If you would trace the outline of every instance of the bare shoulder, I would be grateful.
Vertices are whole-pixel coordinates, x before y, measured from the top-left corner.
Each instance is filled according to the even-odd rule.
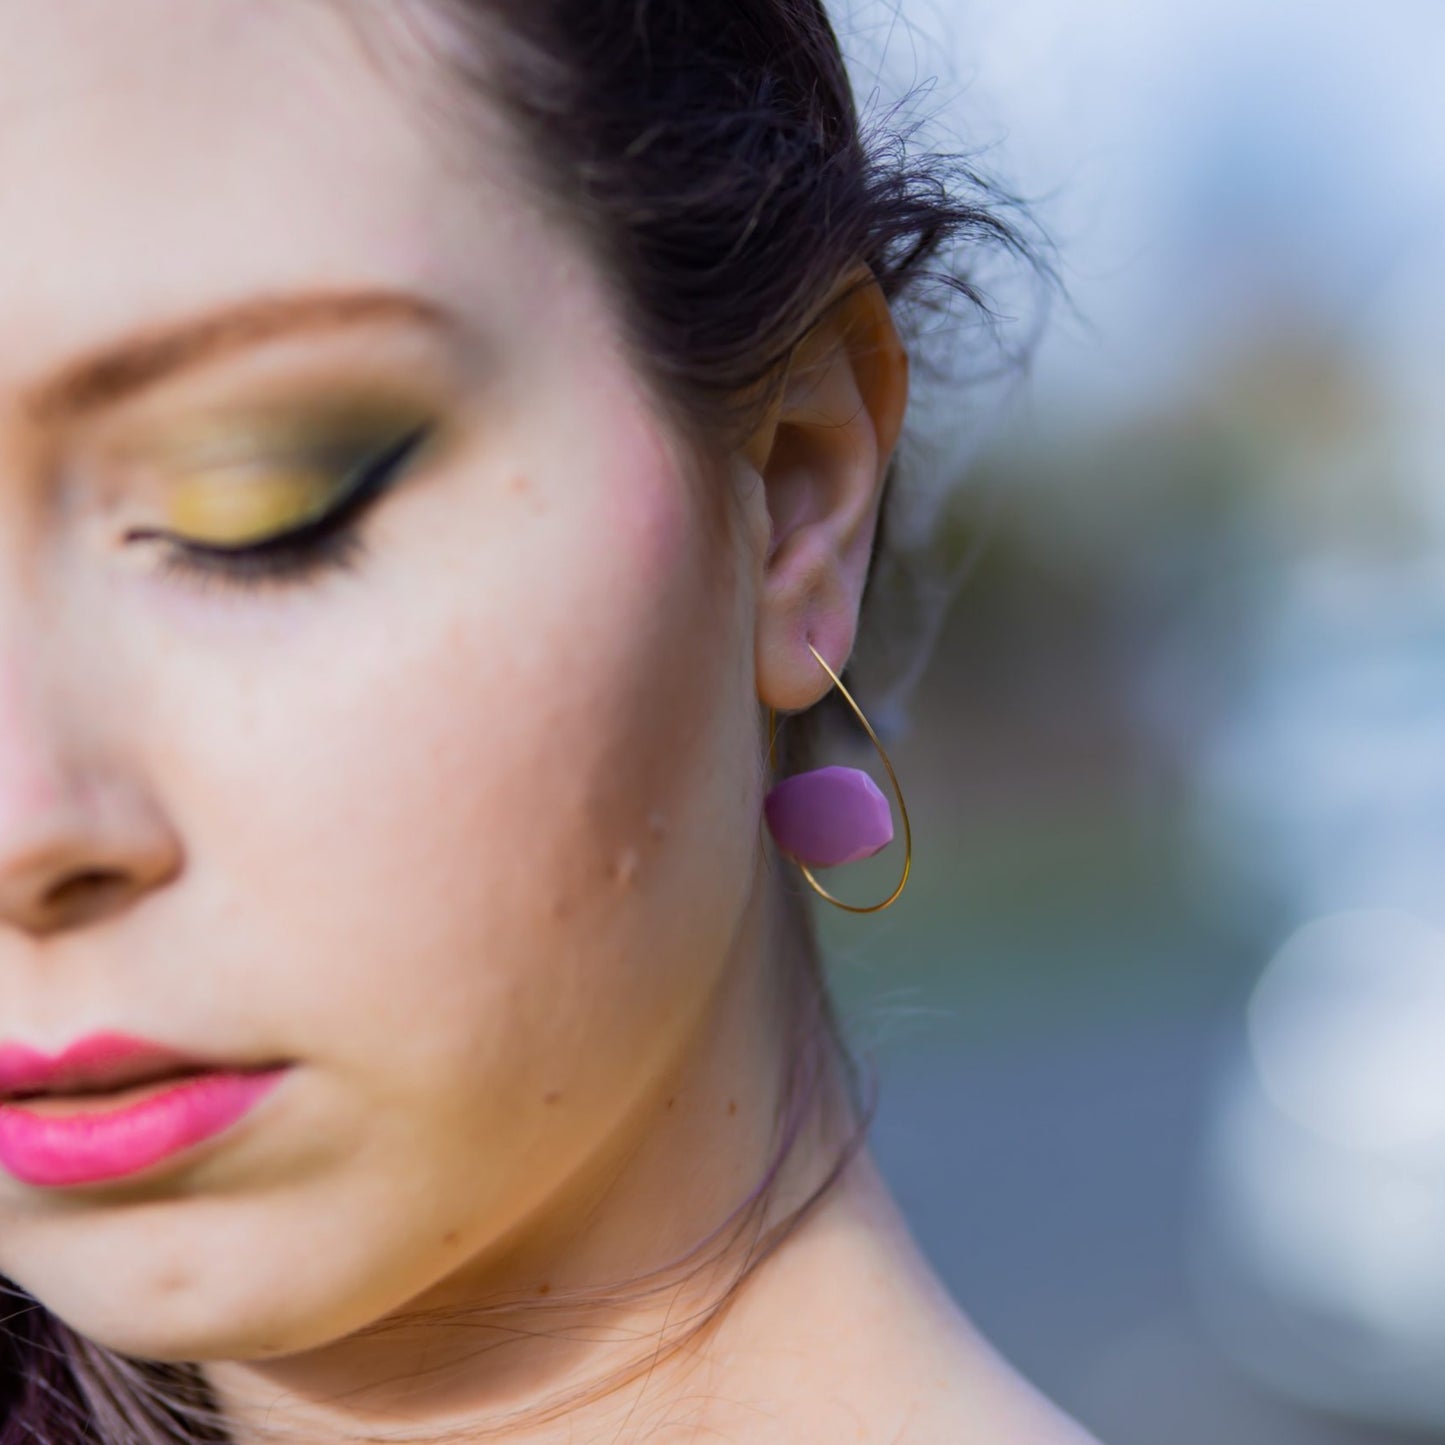
[[[878,1439],[878,1445],[1102,1445],[1092,1434],[1056,1407],[980,1342],[979,1355],[960,1370],[957,1377],[919,1394],[911,1404],[903,1405],[903,1417],[895,1433]]]
[[[867,1299],[875,1328],[855,1358],[860,1380],[871,1379],[876,1421],[889,1420],[889,1427],[866,1436],[880,1445],[1103,1445],[1062,1411],[1003,1356],[966,1315],[924,1257],[870,1159],[860,1173],[852,1200],[842,1206],[867,1224],[854,1235],[855,1252]]]
[[[797,1441],[825,1440],[850,1445],[1103,1445],[1095,1437],[1061,1411],[964,1323],[912,1334],[896,1312],[883,1311],[870,1321],[880,1329],[874,1348],[860,1347],[849,1359],[836,1352],[825,1378],[811,1372],[804,1360],[794,1359],[788,1380],[760,1393],[715,1431],[715,1437],[758,1445],[797,1445]],[[715,1438],[688,1434],[679,1439]]]
[[[895,1215],[891,1218],[875,1197],[864,1209],[843,1201],[791,1250],[780,1251],[763,1291],[740,1300],[722,1329],[714,1362],[732,1367],[710,1379],[711,1435],[685,1434],[678,1439],[725,1438],[753,1445],[793,1445],[802,1440],[825,1440],[842,1445],[1103,1445],[1016,1370],[969,1320],[928,1265]]]
[[[934,1337],[931,1349],[915,1350],[908,1365],[896,1375],[898,1392],[893,1403],[897,1424],[876,1434],[877,1445],[1102,1445],[1095,1437],[1066,1415],[1008,1363],[961,1315],[955,1313],[945,1329]],[[877,1419],[887,1418],[887,1405],[881,1400]]]

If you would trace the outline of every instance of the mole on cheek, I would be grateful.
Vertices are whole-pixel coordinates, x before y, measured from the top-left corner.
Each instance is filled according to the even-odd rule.
[[[532,511],[538,514],[545,512],[546,506],[540,494],[536,491],[530,478],[520,472],[511,475],[506,484],[506,490],[515,497],[528,500]]]

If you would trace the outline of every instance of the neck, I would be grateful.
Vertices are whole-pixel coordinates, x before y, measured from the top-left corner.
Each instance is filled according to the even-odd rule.
[[[238,1440],[331,1444],[373,1433],[514,1441],[537,1445],[572,1439],[580,1426],[615,1430],[630,1411],[663,1408],[708,1363],[710,1338],[737,1300],[765,1289],[774,1250],[816,1218],[858,1125],[813,980],[817,959],[804,897],[784,893],[797,884],[760,862],[751,900],[714,994],[667,1069],[568,1182],[532,1219],[399,1312],[354,1335],[301,1355],[202,1366]]]

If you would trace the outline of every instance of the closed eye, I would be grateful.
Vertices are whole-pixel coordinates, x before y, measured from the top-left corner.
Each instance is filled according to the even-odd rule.
[[[337,502],[317,516],[283,532],[241,545],[202,542],[157,529],[137,529],[126,533],[126,540],[160,540],[169,544],[160,564],[162,574],[253,587],[268,583],[302,582],[316,573],[333,568],[350,569],[365,551],[355,529],[365,511],[392,485],[403,465],[436,431],[435,423],[429,421],[414,428],[357,468],[339,485]]]

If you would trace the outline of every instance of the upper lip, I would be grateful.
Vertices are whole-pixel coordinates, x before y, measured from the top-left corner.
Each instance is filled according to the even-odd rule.
[[[117,1032],[102,1032],[81,1038],[52,1057],[15,1041],[0,1043],[0,1098],[43,1092],[79,1092],[117,1089],[174,1075],[227,1067],[144,1039]]]

